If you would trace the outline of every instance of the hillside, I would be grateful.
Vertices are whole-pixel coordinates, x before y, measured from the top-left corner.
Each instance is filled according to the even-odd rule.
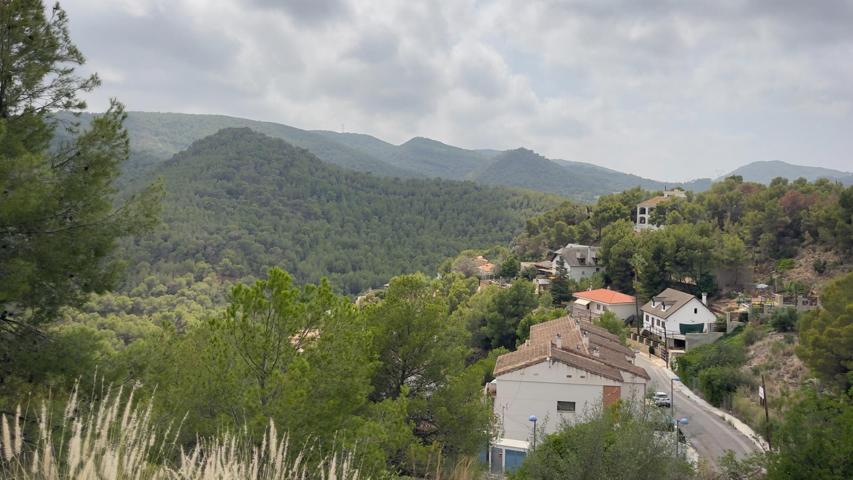
[[[625,190],[639,186],[648,190],[659,190],[673,186],[691,187],[699,191],[706,189],[711,182],[699,180],[686,184],[660,182],[612,170],[587,163],[548,159],[530,150],[522,148],[501,153],[495,157],[494,162],[474,174],[469,178],[481,183],[525,188],[562,195],[581,200],[591,201],[599,196]]]
[[[825,178],[838,181],[845,185],[853,185],[853,173],[820,167],[796,165],[780,161],[756,161],[743,166],[725,175],[719,179],[737,175],[743,177],[744,181],[749,181],[767,184],[774,178],[781,177],[793,180],[802,177],[810,181],[814,181],[820,178]]]
[[[131,158],[124,167],[126,174],[133,176],[149,171],[151,166],[155,166],[200,139],[213,134],[224,128],[247,128],[309,150],[317,157],[324,161],[352,170],[372,173],[383,176],[410,178],[421,176],[416,173],[388,164],[369,154],[338,143],[317,133],[280,124],[219,115],[142,112],[129,112],[125,124],[131,138]],[[84,125],[91,120],[91,114],[82,114],[81,121]]]
[[[132,265],[145,261],[157,269],[172,271],[188,270],[193,262],[205,261],[223,276],[234,278],[263,272],[270,266],[283,266],[301,281],[315,281],[327,275],[335,286],[350,294],[383,284],[393,275],[416,271],[432,272],[440,261],[467,248],[506,243],[523,228],[525,218],[558,205],[558,198],[542,194],[481,186],[468,182],[381,178],[328,165],[308,151],[244,128],[224,130],[198,141],[163,164],[153,173],[165,180],[164,226],[153,237],[138,241],[128,252]]]
[[[318,131],[317,133],[339,143],[373,156],[386,163],[427,176],[457,180],[470,179],[472,172],[487,165],[492,162],[493,153],[463,149],[430,139],[421,137],[414,138],[398,146],[393,145],[368,135],[325,131]]]

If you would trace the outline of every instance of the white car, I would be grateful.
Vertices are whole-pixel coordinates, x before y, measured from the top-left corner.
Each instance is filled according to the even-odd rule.
[[[652,400],[656,406],[661,407],[667,407],[667,408],[671,406],[671,400],[669,396],[666,392],[655,392]]]

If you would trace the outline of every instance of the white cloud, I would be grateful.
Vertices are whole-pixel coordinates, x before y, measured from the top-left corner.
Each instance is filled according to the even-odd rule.
[[[666,180],[717,175],[749,161],[774,159],[850,170],[853,123],[853,37],[851,2],[781,2],[734,0],[723,2],[559,0],[452,0],[437,2],[326,0],[313,1],[233,0],[142,0],[114,2],[70,0],[63,3],[70,15],[74,39],[106,81],[89,104],[102,107],[109,96],[118,96],[130,109],[219,113],[281,122],[304,128],[346,129],[373,134],[398,144],[417,134],[466,147],[495,148],[526,146],[551,157],[583,161]]]

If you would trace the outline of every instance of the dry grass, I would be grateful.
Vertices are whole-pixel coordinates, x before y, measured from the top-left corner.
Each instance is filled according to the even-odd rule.
[[[359,475],[351,454],[334,455],[319,463],[306,461],[308,451],[291,449],[287,435],[279,435],[271,421],[260,445],[254,444],[244,435],[225,434],[213,439],[201,439],[191,451],[186,452],[175,444],[180,425],[168,425],[162,431],[153,424],[151,417],[151,401],[134,403],[134,389],[127,394],[121,389],[108,390],[102,400],[80,406],[76,388],[66,405],[62,419],[54,424],[44,404],[38,416],[37,438],[24,439],[20,406],[13,419],[3,415],[0,425],[0,449],[3,459],[0,463],[0,477],[30,480],[101,479],[154,480],[167,479],[244,480],[336,479],[357,480]]]

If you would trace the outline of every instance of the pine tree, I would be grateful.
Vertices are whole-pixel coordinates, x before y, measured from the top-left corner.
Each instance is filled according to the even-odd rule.
[[[75,122],[59,121],[55,113],[61,111],[79,112],[87,106],[79,96],[100,84],[97,76],[79,77],[74,70],[86,60],[70,40],[67,15],[57,4],[48,12],[40,0],[11,0],[0,2],[0,345],[5,363],[10,363],[9,351],[17,335],[37,333],[39,326],[54,319],[59,307],[81,303],[88,293],[108,289],[117,278],[120,264],[109,256],[116,239],[149,228],[155,223],[159,202],[159,188],[152,186],[129,198],[116,199],[113,183],[129,150],[128,136],[122,125],[125,115],[122,105],[116,101],[83,132]]]

